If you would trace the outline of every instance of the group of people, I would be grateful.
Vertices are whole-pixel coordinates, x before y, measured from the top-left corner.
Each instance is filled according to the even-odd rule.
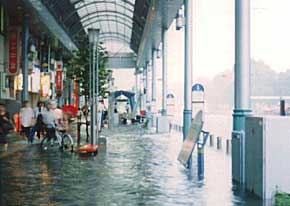
[[[60,108],[55,107],[53,103],[49,101],[45,104],[44,102],[39,101],[34,109],[32,109],[30,104],[28,101],[24,101],[22,109],[21,107],[20,113],[22,132],[26,137],[28,142],[33,143],[35,134],[37,133],[38,140],[39,138],[40,140],[42,133],[43,135],[44,130],[46,131],[48,136],[52,138],[56,137],[55,136],[55,128],[58,126],[63,125],[63,117],[62,112]]]
[[[35,135],[40,139],[44,135],[44,131],[50,138],[55,138],[55,129],[58,127],[67,128],[68,130],[71,116],[62,112],[61,108],[57,107],[53,101],[44,102],[40,101],[38,102],[36,107],[32,108],[29,101],[24,101],[21,108],[19,113],[21,125],[21,134],[26,137],[28,143],[33,143]],[[14,124],[6,111],[5,105],[0,103],[0,144],[7,144],[7,135],[12,131],[14,131]],[[98,130],[100,131],[106,119],[107,119],[108,113],[104,104],[104,101],[100,101],[98,108],[97,118],[99,119],[98,124]],[[89,108],[87,106],[78,111],[85,115],[89,112]]]

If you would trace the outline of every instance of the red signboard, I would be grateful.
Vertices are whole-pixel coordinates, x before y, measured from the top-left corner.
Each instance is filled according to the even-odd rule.
[[[18,40],[17,42],[18,38],[17,30],[15,29],[14,29],[10,31],[9,46],[9,64],[8,73],[11,75],[16,75],[18,71],[17,68],[17,61],[18,53],[17,55]]]
[[[78,83],[77,79],[74,83],[74,105],[77,109],[79,106],[79,100],[78,87]]]
[[[58,61],[57,68],[58,71],[62,71],[62,64],[59,62]]]
[[[56,71],[56,75],[55,79],[56,83],[56,91],[58,96],[61,96],[62,92],[62,71],[58,71],[60,70]]]

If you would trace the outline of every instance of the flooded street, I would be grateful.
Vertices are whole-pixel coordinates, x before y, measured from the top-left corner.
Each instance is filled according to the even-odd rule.
[[[134,126],[116,128],[111,131],[104,131],[103,135],[107,137],[107,151],[102,151],[95,157],[81,157],[77,154],[62,154],[56,149],[49,153],[40,151],[38,145],[25,145],[15,152],[0,158],[0,205],[42,205],[59,206],[98,205],[102,206],[121,205],[171,206],[178,205],[214,206],[261,206],[262,202],[252,197],[240,193],[236,187],[232,185],[231,178],[230,156],[223,151],[218,151],[213,148],[206,146],[205,173],[205,179],[201,181],[197,180],[196,169],[196,151],[194,157],[194,171],[191,175],[177,160],[182,138],[180,133],[173,133],[166,135],[155,134]]]

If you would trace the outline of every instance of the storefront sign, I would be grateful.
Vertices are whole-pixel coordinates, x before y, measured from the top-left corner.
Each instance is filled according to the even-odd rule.
[[[40,96],[43,98],[47,98],[49,96],[50,84],[50,75],[46,74],[43,74],[43,72],[40,76]]]
[[[62,71],[63,69],[63,63],[60,61],[58,61],[57,64],[57,69],[58,71]]]
[[[31,75],[31,92],[36,93],[38,93],[40,89],[40,71],[39,67],[38,67],[35,65],[34,65],[32,74]]]
[[[56,92],[58,96],[61,96],[62,94],[62,82],[63,84],[62,79],[62,71],[58,70],[57,72],[56,70],[56,74],[55,78],[56,82]]]
[[[17,68],[17,59],[18,55],[17,51],[18,43],[18,34],[16,29],[12,29],[10,32],[9,45],[9,61],[8,74],[12,75],[16,75],[18,71]]]
[[[17,75],[14,80],[14,86],[17,91],[22,91],[23,87],[23,77],[21,73]]]

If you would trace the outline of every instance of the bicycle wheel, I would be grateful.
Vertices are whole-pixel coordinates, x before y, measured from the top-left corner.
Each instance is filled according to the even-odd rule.
[[[51,138],[45,137],[44,137],[41,142],[40,144],[40,148],[45,151],[49,149],[50,146],[51,148]]]
[[[73,145],[74,147],[73,143],[73,140],[71,136],[67,134],[65,134],[64,136],[63,134],[62,141],[62,151],[68,151],[73,152]]]

